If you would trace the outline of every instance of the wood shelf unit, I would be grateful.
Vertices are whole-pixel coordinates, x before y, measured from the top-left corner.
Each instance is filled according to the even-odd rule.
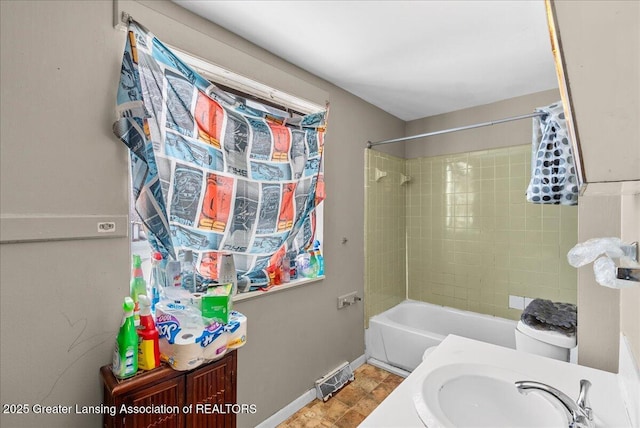
[[[113,375],[110,364],[100,368],[104,396],[103,405],[116,408],[116,416],[111,416],[108,412],[103,415],[103,426],[107,428],[136,427],[195,428],[199,427],[236,428],[236,415],[227,407],[236,403],[237,392],[236,388],[237,354],[235,350],[227,352],[221,359],[205,364],[189,371],[177,371],[164,364],[159,368],[146,372],[142,372],[129,379],[119,380]],[[130,413],[120,411],[123,405],[127,407],[132,406],[145,409],[158,408],[148,406],[164,406],[178,411],[170,411],[163,413],[156,413],[144,411],[137,411]],[[185,406],[189,406],[190,411],[184,411]]]

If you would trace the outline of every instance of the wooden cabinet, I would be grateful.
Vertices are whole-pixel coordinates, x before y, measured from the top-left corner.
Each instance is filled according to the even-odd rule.
[[[218,428],[236,428],[236,418],[232,405],[236,405],[236,389],[237,351],[230,351],[221,359],[201,366],[190,371],[176,371],[165,365],[151,371],[139,373],[131,379],[117,380],[111,371],[110,365],[104,366],[100,369],[104,395],[103,426],[108,428],[115,427],[127,427],[142,428],[146,427],[191,428],[205,427]]]

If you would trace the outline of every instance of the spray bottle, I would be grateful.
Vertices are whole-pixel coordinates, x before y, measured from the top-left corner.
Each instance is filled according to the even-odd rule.
[[[151,312],[155,313],[155,306],[159,301],[161,296],[164,292],[165,281],[164,276],[164,272],[161,265],[163,258],[161,252],[153,252],[151,259],[151,270],[149,284],[148,296],[151,296]]]
[[[313,248],[316,255],[317,260],[318,264],[318,276],[323,276],[324,274],[324,259],[321,252],[320,247],[320,241],[315,239]]]
[[[309,257],[309,264],[310,268],[308,277],[314,278],[319,276],[320,266],[320,260],[318,256],[319,251],[316,253],[315,246],[310,250],[308,251]]]
[[[155,325],[151,311],[151,302],[148,296],[144,295],[139,295],[140,311],[140,325],[137,329],[137,333],[139,337],[138,348],[138,365],[141,370],[152,370],[160,365],[159,333]]]
[[[141,259],[139,255],[135,254],[133,256],[133,262],[132,277],[130,285],[130,296],[134,303],[134,321],[136,326],[139,325],[140,319],[140,313],[138,297],[140,295],[146,295],[147,292],[146,287],[146,282],[144,279],[143,272],[141,266]]]
[[[138,369],[138,336],[134,324],[134,302],[128,295],[124,300],[123,306],[122,306],[124,313],[119,332],[116,341],[112,364],[112,371],[117,378],[123,379],[135,375]]]

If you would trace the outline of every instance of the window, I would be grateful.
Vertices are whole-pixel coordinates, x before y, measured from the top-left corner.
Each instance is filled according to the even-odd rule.
[[[185,249],[193,249],[197,254],[197,271],[206,278],[217,270],[216,252],[229,251],[244,258],[236,267],[239,273],[269,272],[275,257],[284,258],[285,249],[300,251],[302,246],[294,246],[292,238],[303,236],[302,242],[308,245],[315,240],[322,242],[323,230],[323,209],[318,196],[324,194],[322,169],[323,131],[308,132],[304,122],[325,108],[235,74],[178,50],[180,60],[160,44],[161,54],[170,55],[167,62],[177,69],[160,71],[142,69],[141,99],[146,95],[145,106],[156,115],[148,121],[158,128],[149,130],[155,155],[157,145],[162,147],[162,154],[157,162],[157,171],[171,167],[171,179],[160,180],[154,191],[147,189],[147,193],[162,194],[172,210],[163,233],[176,244],[176,257]],[[132,252],[141,255],[149,273],[150,245],[148,238],[161,246],[163,239],[146,235],[142,223],[149,227],[150,221],[163,228],[147,203],[133,203],[144,191],[133,190],[131,207],[132,235]],[[233,106],[222,120],[210,111],[221,106]],[[271,289],[275,291],[314,280],[314,278],[290,282]],[[239,294],[237,300],[263,294],[262,290]],[[301,162],[295,163],[300,146],[305,150]],[[303,224],[299,221],[302,214],[312,217]],[[189,78],[196,80],[199,92],[194,90]],[[245,163],[237,154],[246,154],[251,150]],[[203,87],[211,82],[216,82],[206,88],[206,96],[202,96]],[[132,189],[136,187],[136,174],[132,174]],[[151,87],[161,80],[166,83],[155,89]],[[238,112],[251,111],[245,120]],[[170,91],[165,102],[157,99]],[[154,75],[144,82],[145,73]],[[251,284],[261,285],[251,276]],[[201,75],[195,77],[189,67]],[[259,112],[258,119],[253,118],[253,112]],[[187,79],[179,76],[184,69]],[[233,173],[242,178],[234,181]],[[195,112],[187,111],[194,104]],[[136,58],[139,51],[129,56]],[[160,122],[166,115],[166,124]],[[263,141],[270,145],[262,148]],[[209,79],[203,86],[203,78]]]

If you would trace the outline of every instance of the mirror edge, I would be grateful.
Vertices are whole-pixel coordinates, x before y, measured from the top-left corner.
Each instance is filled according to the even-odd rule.
[[[574,156],[579,191],[579,195],[582,196],[586,188],[587,182],[583,163],[578,130],[573,114],[573,105],[571,91],[568,82],[568,76],[566,71],[561,39],[558,33],[557,23],[554,4],[554,0],[545,0],[545,6],[549,33],[551,45],[562,103],[566,118],[566,122],[571,141],[571,145]]]

